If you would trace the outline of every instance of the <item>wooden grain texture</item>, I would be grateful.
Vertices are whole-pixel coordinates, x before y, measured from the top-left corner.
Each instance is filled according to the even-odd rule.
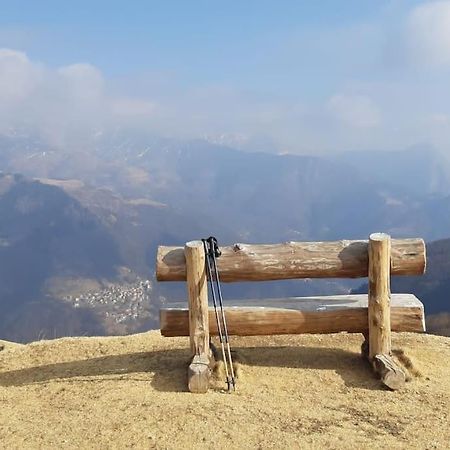
[[[280,244],[261,245],[239,244],[221,247],[222,255],[218,260],[218,267],[222,282],[250,281],[260,281],[303,278],[351,278],[366,277],[368,273],[368,241],[358,240],[345,240],[333,242],[291,242]],[[391,275],[419,275],[425,272],[425,245],[423,239],[401,239],[392,241],[391,259]],[[157,254],[156,275],[158,281],[186,281],[186,265],[183,247],[175,247],[159,246]]]
[[[189,312],[188,320],[191,352],[193,356],[193,360],[188,370],[188,386],[190,391],[202,393],[206,392],[208,388],[210,375],[209,366],[209,320],[207,286],[207,279],[205,265],[205,257],[203,245],[202,241],[193,241],[187,243],[185,247],[185,253],[187,276],[187,281]]]
[[[204,354],[200,355],[195,355],[188,369],[188,388],[190,392],[195,393],[206,393],[209,388],[209,383],[211,375],[210,360],[207,355]]]
[[[353,333],[368,333],[368,299],[366,294],[353,295],[278,299],[267,299],[227,302],[225,306],[229,334],[242,336],[259,335],[270,335],[316,333],[324,334],[345,331]],[[391,305],[391,323],[393,331],[425,332],[424,317],[424,311],[422,303],[412,294],[393,294]],[[160,323],[162,336],[189,336],[189,314],[187,306],[173,306],[160,309]],[[217,328],[214,318],[214,310],[209,308],[209,331],[211,335],[217,335]],[[265,306],[254,306],[259,304]]]
[[[205,265],[205,258],[202,241],[193,241],[187,243],[185,247],[185,251],[187,271],[187,283],[189,311],[190,342],[192,354],[195,355],[208,354],[209,350],[208,302],[207,283],[207,279]]]
[[[396,390],[400,389],[405,385],[406,377],[404,372],[393,360],[389,355],[383,355],[376,355],[373,359],[374,368],[379,375],[382,382],[387,387],[392,390]]]
[[[390,271],[391,249],[391,240],[389,235],[382,233],[373,233],[369,239],[369,272],[368,279],[369,283],[368,302],[369,345],[369,358],[373,358],[377,355],[381,354],[390,355],[391,351],[391,333],[390,300],[391,296],[390,289]]]

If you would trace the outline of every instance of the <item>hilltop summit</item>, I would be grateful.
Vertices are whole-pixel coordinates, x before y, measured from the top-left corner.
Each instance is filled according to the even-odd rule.
[[[3,342],[4,350],[0,352],[0,434],[4,448],[204,448],[371,448],[446,448],[450,439],[450,338],[404,333],[394,335],[393,349],[402,349],[413,365],[412,379],[402,391],[391,392],[383,388],[359,353],[362,336],[345,334],[233,338],[232,344],[239,361],[238,392],[226,395],[223,381],[216,379],[207,395],[197,395],[186,392],[186,370],[189,359],[188,340],[184,338],[162,338],[157,331],[125,337],[91,338],[67,338],[21,345]]]

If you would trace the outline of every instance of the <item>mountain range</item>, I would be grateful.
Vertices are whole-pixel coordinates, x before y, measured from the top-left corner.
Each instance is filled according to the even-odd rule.
[[[331,157],[243,152],[202,141],[182,141],[129,134],[96,135],[82,148],[61,149],[37,137],[17,133],[0,137],[0,301],[4,312],[0,321],[0,337],[22,341],[71,334],[116,334],[156,327],[159,303],[186,297],[184,284],[157,285],[154,281],[155,250],[159,244],[179,245],[188,240],[215,234],[220,243],[243,242],[278,242],[296,240],[364,239],[373,231],[385,231],[396,237],[422,236],[428,241],[448,237],[450,227],[450,173],[444,156],[427,147],[394,152],[345,153]],[[311,282],[307,280],[278,283],[227,285],[225,292],[230,297],[259,296],[308,295],[347,292],[358,284],[337,280]],[[437,296],[425,295],[431,313],[450,310],[441,299],[445,290],[444,286]],[[430,244],[429,259],[436,260],[446,241]],[[428,278],[410,280],[412,290],[427,285]],[[450,272],[444,269],[437,276],[440,284]]]

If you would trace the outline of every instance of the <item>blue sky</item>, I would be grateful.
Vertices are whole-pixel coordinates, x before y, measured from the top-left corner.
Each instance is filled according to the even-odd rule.
[[[3,39],[3,45],[26,45],[32,57],[43,58],[50,63],[57,65],[69,64],[74,60],[95,62],[111,74],[143,69],[186,70],[185,64],[200,63],[200,67],[192,67],[187,71],[195,74],[195,78],[207,79],[209,74],[219,77],[230,57],[242,62],[261,50],[262,46],[273,40],[304,29],[346,26],[379,16],[387,2],[310,2],[288,1],[283,2],[251,1],[220,2],[216,1],[120,1],[78,1],[74,2],[17,0],[2,2],[1,26],[17,33],[17,40],[11,32],[11,39]],[[122,63],[117,57],[119,52],[126,58]]]
[[[53,66],[67,65],[77,61],[88,62],[97,66],[109,76],[121,76],[142,71],[155,71],[175,74],[189,83],[232,82],[251,89],[255,83],[273,92],[293,87],[279,84],[287,80],[292,84],[295,75],[305,76],[305,67],[308,62],[313,66],[308,70],[316,73],[327,68],[327,62],[321,62],[306,48],[315,42],[307,42],[298,51],[300,56],[294,60],[283,55],[283,47],[290,44],[295,47],[296,41],[317,39],[320,34],[371,23],[376,20],[382,20],[391,2],[337,1],[310,2],[290,1],[240,1],[230,2],[208,1],[120,1],[80,1],[72,2],[26,1],[2,2],[0,25],[5,32],[0,35],[2,46],[24,50],[31,58],[41,60]],[[262,70],[265,74],[264,83],[260,81]]]
[[[160,134],[178,137],[202,137],[247,148],[307,153],[376,148],[401,148],[428,142],[446,151],[450,136],[450,93],[447,80],[450,74],[450,1],[226,1],[72,1],[0,1],[0,82],[0,98],[5,106],[0,111],[3,127],[17,125],[18,117],[46,134],[52,134],[51,125],[55,120],[67,136],[52,136],[62,141],[77,132],[121,126],[147,129]],[[41,111],[35,117],[29,110]]]

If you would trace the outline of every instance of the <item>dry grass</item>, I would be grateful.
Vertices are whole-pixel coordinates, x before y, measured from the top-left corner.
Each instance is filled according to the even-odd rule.
[[[210,393],[198,396],[186,392],[186,371],[189,355],[186,338],[161,338],[156,331],[127,337],[99,338],[76,338],[37,342],[23,346],[6,345],[0,356],[0,439],[3,448],[118,448],[317,448],[447,448],[450,440],[450,338],[424,335],[396,334],[394,340],[397,358],[409,367],[412,379],[401,392],[391,392],[384,389],[359,354],[362,336],[342,334],[327,336],[291,336],[264,338],[234,338],[232,342],[239,368],[238,392],[226,395],[219,364]]]

